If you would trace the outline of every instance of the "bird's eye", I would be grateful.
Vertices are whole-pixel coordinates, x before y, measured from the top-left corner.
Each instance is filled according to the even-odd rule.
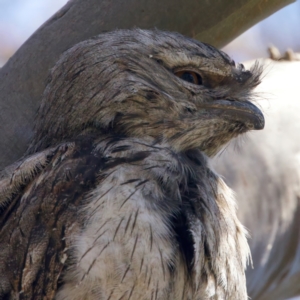
[[[175,75],[183,80],[193,84],[200,85],[202,85],[202,80],[201,76],[197,73],[192,71],[179,71],[174,73]]]

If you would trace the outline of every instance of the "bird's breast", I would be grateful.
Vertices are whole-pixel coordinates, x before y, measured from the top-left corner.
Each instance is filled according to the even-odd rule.
[[[221,214],[215,199],[210,199],[214,195],[211,182],[203,182],[198,184],[190,171],[194,164],[196,169],[204,168],[199,161],[187,166],[188,158],[181,159],[166,147],[141,144],[137,141],[121,141],[106,147],[100,143],[95,149],[105,158],[106,163],[99,173],[96,185],[86,196],[83,202],[82,214],[84,218],[84,224],[79,235],[72,237],[74,241],[70,254],[72,258],[71,265],[64,277],[64,284],[57,295],[57,299],[157,299],[165,300],[170,299],[226,299],[224,291],[226,287],[219,288],[218,280],[227,281],[226,270],[222,267],[227,263],[220,264],[221,274],[216,274],[213,260],[220,261],[225,257],[218,255],[220,239],[216,231],[219,224],[214,224]],[[206,167],[197,175],[208,176]],[[210,234],[213,239],[206,239]]]

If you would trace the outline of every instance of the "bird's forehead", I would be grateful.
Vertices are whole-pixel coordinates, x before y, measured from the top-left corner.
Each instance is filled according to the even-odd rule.
[[[157,31],[153,32],[145,31],[140,31],[140,37],[138,43],[142,43],[150,52],[149,56],[155,59],[159,59],[163,61],[164,65],[172,69],[178,67],[190,66],[203,71],[226,77],[231,76],[236,72],[235,63],[228,55],[212,46],[200,42],[186,37],[176,33],[165,32]]]
[[[182,49],[163,50],[155,54],[154,58],[158,58],[163,60],[165,65],[170,68],[173,69],[177,67],[190,67],[200,69],[205,72],[214,73],[223,76],[227,76],[231,75],[234,67],[231,63],[224,63],[223,57],[219,55],[213,56],[206,56],[202,55],[202,52],[197,52],[193,50],[186,48],[180,48]]]

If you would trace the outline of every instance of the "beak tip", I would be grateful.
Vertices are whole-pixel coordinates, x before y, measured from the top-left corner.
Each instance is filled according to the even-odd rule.
[[[256,122],[253,122],[254,128],[252,129],[256,130],[260,130],[264,129],[265,125],[265,120],[264,115],[260,112],[257,116],[256,114],[257,119]]]

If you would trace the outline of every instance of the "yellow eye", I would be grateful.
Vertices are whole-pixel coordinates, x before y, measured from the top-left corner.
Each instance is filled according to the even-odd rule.
[[[201,76],[197,73],[196,72],[183,70],[184,71],[179,71],[174,73],[175,75],[183,80],[193,84],[200,85],[202,85],[202,80]]]

